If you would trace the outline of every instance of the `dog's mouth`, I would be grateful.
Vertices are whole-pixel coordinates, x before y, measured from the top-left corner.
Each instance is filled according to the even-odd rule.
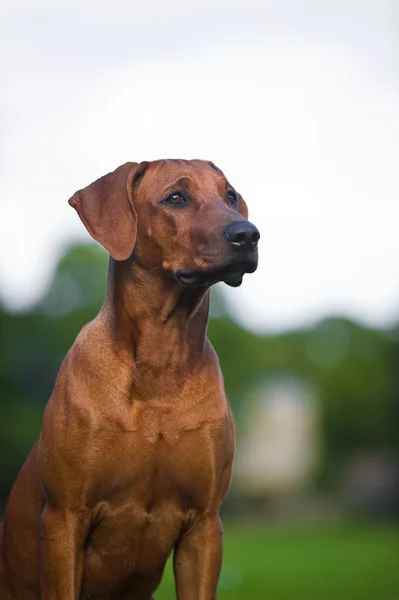
[[[231,263],[224,266],[206,270],[179,269],[175,274],[178,281],[186,286],[199,287],[209,286],[215,283],[222,281],[232,287],[239,287],[242,283],[244,274],[248,273],[252,273],[256,270],[258,261],[256,256],[256,259],[235,263]]]

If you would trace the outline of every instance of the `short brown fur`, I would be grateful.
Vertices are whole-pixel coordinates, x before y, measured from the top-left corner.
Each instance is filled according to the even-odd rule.
[[[235,258],[221,231],[231,221],[246,222],[247,208],[238,194],[236,207],[229,205],[225,192],[231,187],[220,170],[205,161],[162,160],[149,163],[128,163],[77,193],[70,200],[91,235],[110,252],[106,300],[97,317],[82,329],[62,364],[45,412],[42,433],[15,481],[7,506],[5,521],[1,528],[0,600],[149,600],[160,582],[167,558],[174,550],[174,568],[178,600],[209,600],[215,598],[222,557],[222,530],[218,512],[229,485],[234,448],[234,426],[216,354],[206,336],[210,285],[221,278],[232,285],[240,284],[241,259]],[[177,188],[187,191],[191,202],[181,207],[168,204],[164,199]],[[181,268],[197,273],[199,283],[185,286],[178,278]]]

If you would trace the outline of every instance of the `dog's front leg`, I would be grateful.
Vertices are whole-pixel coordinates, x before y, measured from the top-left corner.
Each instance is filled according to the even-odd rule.
[[[177,596],[177,600],[215,600],[217,592],[217,586],[221,568],[222,558],[222,526],[218,514],[200,517],[178,542],[174,554],[174,570]]]
[[[47,504],[41,516],[40,556],[41,578],[41,600],[79,600],[83,573],[84,545],[87,530],[84,521],[78,511],[64,510],[56,510]]]

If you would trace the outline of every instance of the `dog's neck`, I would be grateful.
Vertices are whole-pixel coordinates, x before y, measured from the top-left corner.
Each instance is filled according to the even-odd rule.
[[[153,376],[164,369],[172,370],[184,377],[187,369],[186,365],[198,363],[206,350],[206,332],[209,309],[209,288],[186,288],[177,282],[168,281],[160,270],[146,270],[132,258],[123,262],[118,262],[111,258],[109,263],[106,300],[101,312],[106,321],[117,349],[128,352],[134,358],[136,371],[143,377],[146,371]]]

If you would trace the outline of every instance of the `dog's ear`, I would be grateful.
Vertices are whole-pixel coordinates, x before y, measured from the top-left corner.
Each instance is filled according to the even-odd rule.
[[[203,161],[205,162],[213,169],[223,176],[224,178],[224,174],[220,168],[215,165],[212,161]]]
[[[237,194],[238,198],[238,207],[237,207],[239,212],[244,218],[248,220],[248,208],[245,201],[244,200],[240,194]]]
[[[240,214],[246,219],[248,219],[248,209],[246,204],[244,200],[240,194],[237,194],[238,200],[238,204],[237,209]],[[217,172],[224,177],[226,177],[225,176],[221,169],[218,168],[213,162],[209,161],[202,161],[200,162],[204,162]]]
[[[70,198],[69,203],[76,211],[91,236],[107,250],[113,258],[120,261],[125,260],[132,254],[135,245],[137,233],[137,216],[133,202],[133,187],[138,178],[143,175],[148,165],[147,161],[139,164],[128,162],[110,173],[102,177],[83,189],[78,191]]]

